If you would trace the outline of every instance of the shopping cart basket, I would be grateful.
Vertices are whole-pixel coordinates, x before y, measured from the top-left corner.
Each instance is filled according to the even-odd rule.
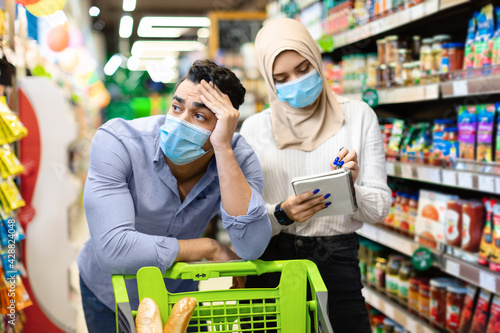
[[[112,280],[114,291],[117,322],[117,332],[135,332],[134,318],[137,312],[131,309],[124,279],[137,279],[139,301],[146,297],[153,299],[159,307],[163,325],[166,321],[174,304],[182,298],[188,296],[196,298],[198,302],[189,325],[199,331],[204,327],[217,332],[252,332],[257,330],[245,328],[250,324],[285,333],[333,332],[327,314],[327,290],[315,264],[308,260],[270,261],[238,261],[222,263],[175,263],[164,275],[157,267],[143,267],[134,275],[113,275]],[[166,290],[163,278],[203,280],[220,277],[257,275],[275,272],[281,272],[280,282],[277,288],[252,288],[171,293]],[[307,289],[308,284],[311,290],[309,300]]]

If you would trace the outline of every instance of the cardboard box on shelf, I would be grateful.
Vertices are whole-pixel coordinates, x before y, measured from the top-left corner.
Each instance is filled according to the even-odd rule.
[[[446,240],[445,236],[446,226],[446,220],[447,204],[448,200],[453,199],[458,200],[458,196],[424,190],[420,190],[419,198],[418,211],[415,228],[415,237],[416,241],[422,244],[433,248],[437,248],[439,243],[445,244]]]

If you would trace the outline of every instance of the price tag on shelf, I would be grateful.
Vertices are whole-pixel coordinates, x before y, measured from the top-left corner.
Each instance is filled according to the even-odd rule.
[[[429,168],[423,167],[418,167],[417,169],[417,173],[418,179],[424,181],[428,181],[428,172]]]
[[[473,188],[473,174],[468,172],[461,172],[458,176],[458,182],[459,186],[464,188],[471,189]]]
[[[500,194],[500,177],[495,177],[495,185],[496,193],[499,194]]]
[[[480,191],[488,192],[491,193],[495,193],[495,178],[494,176],[484,175],[478,175],[478,186]]]
[[[427,181],[437,183],[441,183],[441,170],[437,168],[424,168],[427,169]]]
[[[386,162],[386,171],[387,175],[392,176],[396,175],[395,174],[394,162],[393,164],[393,162]]]
[[[456,186],[457,184],[457,175],[456,171],[443,169],[445,170],[442,171],[443,180],[442,178],[442,183],[446,185],[452,186]]]
[[[393,306],[387,303],[385,303],[384,309],[383,311],[387,317],[388,317],[394,320],[395,318],[395,310]]]
[[[496,289],[496,280],[494,275],[490,273],[484,271],[480,271],[479,280],[480,287],[488,290],[494,292],[498,292]]]
[[[446,272],[453,276],[460,277],[460,267],[459,263],[450,260],[446,260],[446,264],[445,268]]]
[[[403,178],[413,178],[412,165],[410,164],[402,164],[401,169],[401,173]]]
[[[463,80],[459,80],[461,81],[453,81],[453,92],[455,96],[463,96],[468,95],[468,86],[467,81]]]

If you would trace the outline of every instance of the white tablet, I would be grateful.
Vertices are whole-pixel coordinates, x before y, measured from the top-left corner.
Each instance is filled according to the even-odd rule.
[[[307,191],[318,189],[320,190],[315,197],[320,195],[323,196],[330,192],[331,196],[326,200],[332,202],[331,205],[321,210],[313,216],[314,218],[323,216],[342,215],[353,214],[357,209],[357,204],[355,194],[354,186],[350,169],[345,167],[343,168],[311,176],[297,177],[292,179],[292,186],[296,196]]]

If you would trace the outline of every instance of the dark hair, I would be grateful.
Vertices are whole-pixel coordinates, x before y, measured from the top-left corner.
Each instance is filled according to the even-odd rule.
[[[234,108],[239,109],[240,104],[243,104],[246,91],[240,81],[232,71],[225,67],[219,66],[213,62],[207,59],[202,60],[196,60],[190,68],[187,75],[180,79],[175,89],[185,80],[188,79],[194,83],[199,83],[203,80],[214,83],[222,92],[228,95]]]

